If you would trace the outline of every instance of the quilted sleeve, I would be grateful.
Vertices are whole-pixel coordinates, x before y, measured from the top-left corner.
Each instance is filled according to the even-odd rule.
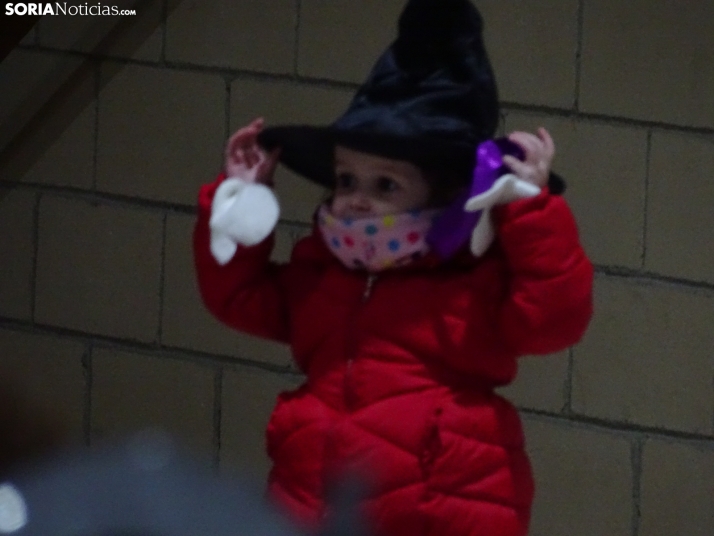
[[[282,282],[283,267],[269,260],[275,239],[272,234],[262,242],[252,247],[239,247],[234,257],[226,265],[220,266],[210,253],[210,232],[208,223],[210,218],[212,199],[219,184],[226,178],[222,173],[213,183],[205,185],[200,189],[198,203],[198,215],[193,235],[194,259],[200,294],[207,309],[219,320],[233,328],[261,337],[288,342],[288,328],[287,301]]]
[[[580,243],[576,223],[570,210],[562,197],[543,192],[537,196],[498,207],[493,212],[500,243],[506,257],[510,281],[506,300],[499,311],[499,326],[504,340],[518,355],[550,353],[561,350],[578,342],[584,333],[592,315],[592,294],[593,268]]]

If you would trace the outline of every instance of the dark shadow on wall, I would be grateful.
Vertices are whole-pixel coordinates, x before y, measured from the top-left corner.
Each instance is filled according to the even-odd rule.
[[[31,30],[39,19],[39,16],[7,16],[0,19],[0,63],[7,55]]]
[[[164,23],[170,12],[178,6],[181,2],[160,0],[126,0],[113,2],[121,9],[136,9],[136,16],[110,17],[97,16],[95,21],[67,49],[85,51],[81,54],[59,53],[63,61],[30,87],[25,88],[23,97],[0,124],[0,181],[7,183],[20,182],[33,165],[91,102],[97,99],[102,87],[106,86],[122,68],[121,62],[103,62],[100,78],[99,67],[101,60],[115,58],[130,58],[149,37]],[[38,23],[42,33],[43,18]]]

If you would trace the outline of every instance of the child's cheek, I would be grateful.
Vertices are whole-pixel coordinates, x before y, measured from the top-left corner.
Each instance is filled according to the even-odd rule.
[[[328,200],[328,205],[333,216],[340,218],[344,216],[346,205],[344,198],[340,196],[333,196],[329,202]]]

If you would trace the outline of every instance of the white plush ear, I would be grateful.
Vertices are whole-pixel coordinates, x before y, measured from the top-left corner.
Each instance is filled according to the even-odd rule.
[[[495,237],[495,231],[491,216],[491,208],[496,205],[505,204],[520,199],[537,196],[541,189],[530,183],[523,181],[513,174],[507,174],[500,177],[489,190],[477,196],[472,197],[465,203],[464,210],[470,212],[483,211],[479,220],[472,233],[470,245],[471,252],[476,256],[480,256],[488,249]]]
[[[228,235],[211,233],[210,249],[213,256],[218,263],[222,266],[228,263],[233,257],[237,249],[237,243],[232,240]]]
[[[216,190],[212,204],[212,212],[209,224],[211,232],[211,252],[218,263],[224,265],[233,257],[238,245],[251,246],[262,242],[274,229],[279,217],[279,204],[272,190],[263,184],[251,182],[241,178],[234,177],[224,180]]]
[[[472,233],[470,243],[470,249],[473,255],[477,257],[483,255],[495,238],[495,229],[491,218],[490,209],[486,207],[483,211],[479,220]]]
[[[541,189],[532,184],[522,180],[513,174],[507,174],[500,177],[489,190],[477,196],[471,197],[465,204],[464,211],[472,212],[497,205],[504,204],[517,200],[538,195]]]

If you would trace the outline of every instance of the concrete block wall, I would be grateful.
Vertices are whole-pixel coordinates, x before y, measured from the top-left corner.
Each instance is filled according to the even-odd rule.
[[[190,244],[196,190],[220,169],[223,140],[235,129],[259,114],[269,122],[330,123],[342,110],[378,55],[394,36],[395,22],[405,0],[145,0],[114,3],[137,9],[137,17],[45,17],[0,66],[0,370],[22,384],[33,398],[62,417],[77,442],[96,445],[143,426],[160,425],[184,439],[207,463],[225,472],[242,471],[262,480],[268,470],[262,431],[277,393],[300,383],[286,347],[233,332],[212,319],[200,304],[193,274]],[[675,2],[596,0],[478,0],[503,102],[503,131],[547,126],[557,143],[556,169],[568,179],[567,198],[577,218],[585,246],[596,266],[596,312],[588,333],[579,345],[553,356],[523,359],[519,379],[503,391],[522,411],[538,484],[531,535],[536,536],[624,536],[711,535],[714,521],[714,235],[714,3],[692,0],[684,8]],[[282,169],[276,179],[283,209],[275,258],[285,260],[294,241],[308,231],[312,210],[325,193]]]

